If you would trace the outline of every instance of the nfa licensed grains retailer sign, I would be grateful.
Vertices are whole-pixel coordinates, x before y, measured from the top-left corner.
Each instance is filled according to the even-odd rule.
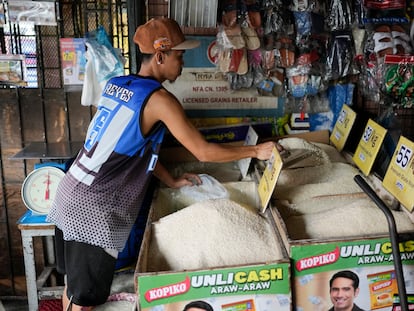
[[[175,95],[186,110],[225,110],[229,111],[244,110],[258,112],[257,116],[265,111],[267,115],[282,115],[282,106],[280,103],[280,98],[272,96],[260,96],[254,87],[246,89],[232,90],[229,83],[225,78],[222,73],[213,68],[184,68],[181,76],[174,82],[167,82],[163,85]]]

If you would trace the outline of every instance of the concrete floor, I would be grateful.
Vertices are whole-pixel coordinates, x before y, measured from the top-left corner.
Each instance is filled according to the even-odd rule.
[[[0,311],[27,311],[28,309],[28,305],[27,300],[23,299],[9,299],[0,301]]]
[[[114,277],[111,289],[111,294],[122,293],[124,294],[125,298],[127,298],[135,292],[134,283],[134,270],[126,270],[125,272],[117,273]],[[0,311],[28,311],[28,304],[27,299],[21,297],[13,298],[5,297],[0,299]],[[123,311],[121,310],[131,311],[136,310],[135,303],[129,302],[131,301],[109,301],[103,305],[96,308],[96,311]]]
[[[96,308],[97,311],[136,311],[136,307],[135,304],[127,301],[115,301],[111,302],[108,302]],[[6,300],[0,301],[0,311],[28,311],[28,305],[27,301],[22,299],[16,300]]]

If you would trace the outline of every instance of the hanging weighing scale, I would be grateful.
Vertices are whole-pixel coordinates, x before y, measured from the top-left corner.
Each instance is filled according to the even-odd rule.
[[[48,214],[52,203],[55,197],[58,185],[66,173],[57,167],[49,166],[45,166],[36,169],[29,173],[23,182],[21,192],[22,199],[26,207],[34,213],[37,214],[44,215]]]

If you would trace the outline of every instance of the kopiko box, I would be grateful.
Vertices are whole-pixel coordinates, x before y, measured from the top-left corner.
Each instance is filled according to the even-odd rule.
[[[392,298],[397,290],[397,282],[387,220],[384,214],[359,186],[355,181],[355,176],[360,175],[359,169],[349,161],[347,157],[328,144],[317,144],[311,141],[299,141],[289,138],[278,141],[286,146],[301,146],[311,152],[309,166],[282,169],[272,196],[270,209],[274,218],[291,261],[292,271],[292,303],[297,311],[331,310],[333,302],[346,304],[342,288],[350,288],[347,301],[351,301],[364,310],[391,310],[393,302]],[[374,176],[363,176],[389,208],[394,217],[397,229],[401,238],[399,246],[404,271],[405,285],[408,292],[414,292],[414,225],[405,212],[395,207],[395,199],[381,187],[381,182]],[[330,281],[333,275],[343,270],[351,270],[359,279],[358,289],[348,285],[336,285],[345,278],[335,281],[335,288],[330,291]]]
[[[233,311],[276,310],[291,310],[290,279],[289,262],[281,262],[279,263],[262,265],[233,267],[217,269],[194,271],[143,273],[136,272],[137,292],[139,299],[139,308],[143,311],[156,310],[160,307],[164,310],[181,311],[187,303],[200,300],[207,302],[217,311]]]
[[[187,303],[201,300],[211,305],[215,311],[291,310],[290,263],[272,217],[268,217],[269,211],[265,214],[259,214],[259,201],[256,182],[252,181],[221,182],[228,193],[228,198],[198,200],[183,193],[181,189],[174,189],[162,187],[156,189],[151,206],[135,272],[135,282],[139,309],[143,311],[158,310],[182,311]],[[263,244],[263,240],[269,241],[260,251],[255,251],[246,259],[246,254],[259,245]],[[262,241],[257,233],[262,230],[262,223],[266,223],[266,234]],[[217,180],[226,171],[222,168],[217,176]],[[250,217],[255,219],[253,228],[249,224]],[[230,241],[234,241],[234,247],[228,247]],[[268,245],[275,246],[272,251]],[[196,163],[184,163],[191,166]],[[168,223],[168,228],[161,226]],[[216,235],[219,231],[222,238]],[[223,223],[223,219],[230,220]]]
[[[368,239],[337,241],[323,243],[297,244],[291,246],[292,272],[292,289],[296,310],[327,310],[332,307],[330,293],[329,282],[334,273],[344,270],[351,270],[359,276],[359,290],[355,298],[354,303],[364,310],[391,310],[393,305],[393,298],[398,292],[397,276],[395,271],[392,250],[392,245],[389,238],[374,238]],[[414,292],[414,236],[405,236],[400,242],[399,247],[403,268],[406,289],[408,293]]]

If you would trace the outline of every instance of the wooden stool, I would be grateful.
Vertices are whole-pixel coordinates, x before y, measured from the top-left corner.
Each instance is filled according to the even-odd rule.
[[[55,256],[53,239],[55,232],[55,226],[45,221],[46,216],[38,215],[33,215],[31,211],[27,211],[18,221],[18,229],[21,231],[23,250],[26,278],[27,291],[29,311],[34,311],[38,310],[38,300],[48,298],[57,299],[62,297],[64,286],[45,286],[46,281],[51,277],[51,273],[55,270]],[[44,242],[46,258],[45,259],[45,267],[38,277],[36,277],[35,256],[33,246],[33,237],[44,237]]]

